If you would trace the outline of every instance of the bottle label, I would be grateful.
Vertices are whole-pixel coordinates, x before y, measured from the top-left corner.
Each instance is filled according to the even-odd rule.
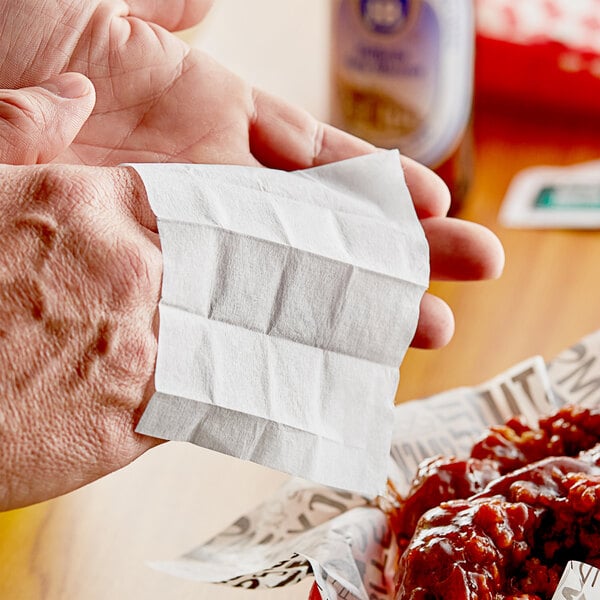
[[[451,154],[459,142],[468,123],[471,110],[473,67],[473,13],[471,0],[334,0],[332,45],[332,120],[334,124],[372,142],[381,147],[398,148],[404,153],[434,168]]]

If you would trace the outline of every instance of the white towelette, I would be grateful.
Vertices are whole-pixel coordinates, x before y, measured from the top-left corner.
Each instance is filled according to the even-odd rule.
[[[160,438],[190,441],[205,447],[335,487],[354,490],[372,497],[385,488],[393,423],[393,401],[398,380],[398,367],[415,332],[420,301],[429,280],[428,246],[405,183],[397,151],[386,151],[293,173],[260,168],[216,165],[136,164],[158,222],[164,266],[155,392],[136,430]]]

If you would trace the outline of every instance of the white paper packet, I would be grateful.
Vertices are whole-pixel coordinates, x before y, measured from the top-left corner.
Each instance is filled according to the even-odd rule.
[[[140,174],[158,222],[164,266],[155,392],[137,427],[138,432],[165,439],[190,441],[205,447],[335,487],[374,496],[385,489],[393,419],[393,401],[398,381],[398,368],[415,331],[420,301],[429,281],[428,246],[405,183],[398,151],[386,151],[292,173],[260,168],[213,165],[147,164],[130,165]]]
[[[594,229],[600,228],[600,160],[564,167],[556,167],[542,166],[525,169],[517,174],[512,181],[507,191],[499,213],[499,220],[502,225],[515,228]]]

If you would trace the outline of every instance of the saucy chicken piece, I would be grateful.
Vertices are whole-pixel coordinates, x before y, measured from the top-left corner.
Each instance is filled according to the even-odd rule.
[[[552,597],[567,560],[582,560],[595,565],[600,563],[600,444],[600,411],[568,406],[541,420],[536,430],[517,418],[510,419],[505,425],[494,427],[474,446],[469,459],[435,457],[421,464],[407,496],[396,495],[393,507],[387,509],[391,527],[396,536],[400,551],[396,600],[475,600],[540,600]]]
[[[399,568],[400,577],[396,600],[496,600],[514,598],[537,600],[552,598],[567,560],[579,560],[595,564],[600,558],[600,465],[584,454],[579,458],[549,458],[498,479],[485,490],[469,499],[446,502],[424,514],[417,525],[415,533],[400,559]]]
[[[562,408],[551,416],[540,419],[538,429],[531,428],[517,417],[508,420],[505,425],[490,427],[488,433],[472,447],[471,457],[496,461],[500,472],[506,473],[549,456],[575,456],[580,452],[589,448],[600,441],[600,410],[587,409],[570,405]]]

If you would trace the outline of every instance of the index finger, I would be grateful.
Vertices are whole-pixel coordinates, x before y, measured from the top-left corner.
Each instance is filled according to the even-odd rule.
[[[288,170],[309,168],[378,151],[376,147],[365,141],[318,120],[302,109],[263,91],[254,90],[253,100],[254,112],[252,116],[249,132],[250,151],[266,167]],[[450,194],[447,187],[441,179],[431,171],[417,162],[406,157],[402,157],[401,161],[407,183],[419,218],[446,215],[450,205]]]

